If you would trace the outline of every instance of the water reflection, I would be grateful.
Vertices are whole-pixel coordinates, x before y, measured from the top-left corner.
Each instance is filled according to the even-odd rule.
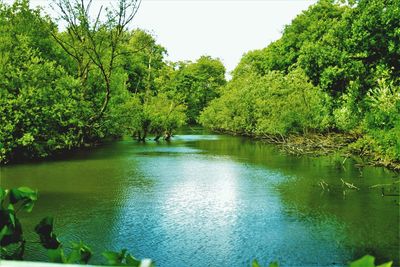
[[[127,248],[139,257],[151,257],[161,266],[248,266],[252,259],[256,258],[263,263],[278,259],[283,265],[322,266],[343,265],[349,260],[366,253],[372,253],[381,260],[391,258],[398,264],[399,236],[398,232],[399,212],[392,199],[381,197],[378,189],[367,189],[371,184],[388,183],[399,177],[381,168],[359,168],[349,159],[345,165],[337,165],[333,158],[314,158],[288,156],[278,152],[276,148],[243,138],[195,133],[176,136],[172,142],[150,142],[143,144],[128,140],[112,143],[90,151],[82,151],[61,160],[4,167],[0,170],[1,185],[7,187],[25,185],[38,188],[41,193],[40,199],[32,215],[23,219],[28,228],[32,229],[34,224],[47,214],[55,215],[57,222],[57,231],[64,240],[85,240],[98,255],[102,250]],[[363,189],[356,192],[349,191],[343,198],[340,178],[353,183]],[[35,247],[29,249],[28,258],[36,260],[44,258],[43,252]],[[318,183],[322,178],[333,188],[329,192],[321,190]]]
[[[298,218],[302,221],[311,223],[314,227],[321,228],[318,224],[329,229],[330,225],[325,222],[338,222],[333,224],[337,230],[333,232],[315,230],[320,236],[329,233],[335,233],[329,241],[339,244],[351,254],[353,258],[359,257],[368,253],[376,256],[379,262],[393,260],[399,265],[399,241],[400,237],[399,230],[399,197],[381,197],[381,187],[369,188],[370,186],[378,184],[390,184],[400,179],[399,175],[383,168],[361,167],[351,160],[347,160],[343,165],[343,158],[338,165],[336,157],[325,157],[317,158],[288,156],[277,152],[276,147],[270,146],[243,138],[238,142],[232,142],[232,138],[222,139],[215,146],[211,143],[199,140],[194,146],[214,154],[224,155],[228,154],[241,162],[250,162],[257,165],[266,166],[271,170],[278,170],[289,178],[284,180],[276,187],[281,195],[281,199],[286,207],[285,212],[292,217]],[[354,184],[362,189],[360,191],[346,190],[343,186],[342,179]],[[317,183],[322,180],[326,181],[330,187],[330,191],[324,190]],[[398,193],[400,185],[396,184],[389,189]],[[338,232],[345,234],[339,236]]]
[[[217,257],[226,258],[234,245],[230,240],[233,234],[237,218],[237,214],[236,209],[238,204],[236,179],[238,175],[232,167],[222,161],[214,162],[211,168],[209,162],[200,161],[200,162],[186,161],[181,164],[182,173],[185,179],[176,183],[166,192],[164,203],[160,208],[160,212],[164,214],[161,224],[166,234],[173,234],[180,238],[176,245],[180,246],[184,249],[190,246],[194,257],[199,254],[204,255],[207,250],[209,256],[217,260]],[[207,247],[211,247],[218,248],[218,255],[212,255]],[[216,177],[216,168],[222,175]],[[207,168],[207,174],[202,175]],[[210,240],[211,242],[204,242],[204,240]],[[214,239],[216,232],[218,236]]]

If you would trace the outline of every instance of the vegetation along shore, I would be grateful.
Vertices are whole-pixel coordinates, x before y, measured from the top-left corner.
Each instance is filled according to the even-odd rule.
[[[344,153],[351,153],[367,157],[373,162],[399,170],[400,154],[400,37],[399,33],[400,23],[398,19],[400,15],[400,1],[358,1],[346,4],[329,1],[319,1],[285,27],[282,37],[265,48],[248,52],[243,57],[233,73],[233,78],[221,89],[219,98],[213,100],[200,116],[200,122],[207,127],[217,130],[237,134],[253,136],[277,143],[281,143],[290,151],[296,153],[307,152],[316,149],[321,151],[343,149]]]
[[[107,138],[128,135],[143,141],[149,134],[169,139],[175,129],[186,124],[200,123],[210,129],[232,133],[253,136],[277,143],[284,143],[287,150],[296,153],[320,147],[321,151],[347,148],[343,151],[367,156],[374,162],[397,169],[400,161],[400,68],[399,1],[361,1],[344,3],[326,0],[321,0],[298,16],[284,29],[282,37],[265,48],[246,53],[232,74],[232,79],[227,82],[224,76],[225,69],[220,60],[205,56],[194,62],[169,62],[164,58],[167,52],[152,35],[140,29],[129,31],[126,27],[131,17],[119,22],[108,20],[93,25],[88,17],[78,17],[79,6],[75,6],[77,13],[67,9],[68,1],[60,1],[61,18],[66,21],[68,30],[59,30],[54,21],[39,10],[31,9],[28,1],[17,1],[12,5],[0,4],[1,31],[0,110],[2,123],[0,127],[0,162],[5,163],[22,158],[47,157],[55,153],[98,143]],[[74,16],[79,23],[71,20]],[[135,6],[125,7],[134,10]]]

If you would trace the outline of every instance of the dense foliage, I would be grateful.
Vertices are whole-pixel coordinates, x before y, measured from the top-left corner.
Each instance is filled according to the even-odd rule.
[[[375,264],[375,259],[374,257],[369,255],[365,255],[365,256],[359,259],[349,263],[348,267],[391,267],[393,263],[392,261],[378,265]],[[257,260],[253,260],[251,267],[261,267],[263,266],[259,264]],[[279,267],[279,263],[275,262],[273,262],[269,264],[268,267]]]
[[[55,27],[49,20],[41,17],[39,12],[30,10],[27,2],[18,2],[10,7],[0,5],[0,90],[0,114],[1,118],[0,135],[0,162],[10,158],[14,158],[16,154],[44,156],[50,151],[75,146],[81,142],[82,121],[89,116],[90,110],[88,104],[84,99],[77,80],[66,71],[56,60],[62,61],[66,59],[56,45],[50,34],[49,29]]]
[[[180,62],[176,67],[176,71],[168,83],[166,83],[165,88],[186,104],[188,108],[187,116],[190,123],[196,123],[200,113],[210,101],[219,95],[219,88],[226,83],[225,78],[225,68],[219,59],[213,59],[207,56],[204,56],[199,58],[196,62]]]
[[[38,9],[31,9],[28,0],[18,0],[12,5],[0,4],[0,163],[26,158],[46,157],[56,152],[95,144],[107,138],[129,135],[143,142],[150,135],[169,140],[175,130],[185,124],[199,122],[213,129],[254,136],[261,136],[337,132],[353,134],[359,138],[350,148],[362,153],[372,155],[383,163],[400,160],[400,0],[365,0],[345,1],[321,0],[297,17],[284,30],[282,37],[265,48],[247,53],[234,71],[232,80],[226,84],[224,67],[219,60],[204,56],[193,62],[170,63],[165,60],[166,49],[156,42],[152,35],[139,29],[128,32],[127,26],[135,14],[137,1],[120,0],[117,10],[110,9],[103,20],[90,18],[89,6],[80,1],[56,0],[62,18],[66,23],[66,29],[60,30],[52,19]],[[23,210],[30,212],[37,198],[37,192],[25,187],[9,190],[0,189],[0,259],[22,259],[27,243],[17,214]],[[51,261],[67,263],[88,263],[92,255],[90,248],[82,243],[75,243],[68,249],[61,244],[53,230],[53,219],[47,216],[35,228],[39,242],[48,253]],[[120,252],[104,252],[107,264],[137,266],[140,262],[124,250]],[[373,257],[367,256],[355,262],[351,266],[375,266]]]
[[[321,0],[298,16],[284,29],[282,37],[264,49],[252,51],[245,54],[233,73],[233,78],[221,91],[221,97],[212,101],[202,114],[200,120],[202,124],[213,129],[243,134],[262,136],[267,135],[286,135],[294,133],[310,133],[340,132],[354,135],[359,140],[351,145],[351,149],[373,156],[382,163],[400,161],[400,22],[400,0],[362,0],[349,2],[328,0]]]
[[[157,44],[153,36],[141,30],[128,31],[127,26],[135,14],[138,7],[138,0],[119,0],[120,4],[94,19],[90,17],[90,2],[66,0],[54,1],[61,19],[66,25],[66,29],[60,31],[54,21],[38,9],[31,9],[28,0],[17,0],[11,5],[0,3],[0,163],[29,158],[45,157],[60,151],[96,144],[106,138],[122,136],[128,134],[143,142],[150,133],[158,140],[162,136],[168,140],[172,135],[174,130],[188,122],[195,123],[200,112],[210,101],[218,95],[218,87],[225,83],[225,69],[219,60],[208,57],[202,57],[196,62],[167,63],[165,59],[166,51],[161,45]]]

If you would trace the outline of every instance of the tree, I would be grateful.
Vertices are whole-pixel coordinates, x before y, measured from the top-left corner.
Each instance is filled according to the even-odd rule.
[[[271,135],[286,135],[290,133],[307,133],[313,131],[322,131],[326,129],[330,126],[329,110],[330,98],[317,87],[315,87],[308,81],[306,76],[301,69],[295,69],[287,75],[274,71],[267,74],[261,77],[255,74],[245,76],[241,76],[232,81],[223,89],[221,97],[211,101],[210,105],[203,111],[200,117],[200,122],[204,125],[213,129],[248,135],[266,136]]]
[[[330,130],[362,136],[352,147],[364,154],[369,153],[377,160],[386,164],[391,161],[399,161],[399,116],[398,89],[400,85],[400,51],[398,45],[400,41],[399,0],[370,0],[347,1],[321,0],[294,19],[284,30],[281,38],[260,50],[251,51],[244,55],[233,73],[233,78],[222,91],[220,98],[215,99],[203,112],[200,119],[203,125],[215,129],[250,135],[305,133],[310,131],[319,132]]]
[[[58,36],[57,32],[53,32],[53,36],[66,53],[75,60],[77,68],[78,76],[81,80],[83,86],[94,67],[100,74],[104,91],[104,99],[99,109],[89,120],[89,127],[93,126],[95,122],[102,118],[111,97],[112,77],[117,67],[118,59],[121,55],[121,47],[126,36],[125,30],[128,25],[133,19],[140,5],[140,0],[119,0],[116,7],[111,6],[105,8],[104,20],[103,17],[103,6],[101,6],[94,21],[90,17],[90,9],[93,1],[77,0],[72,1],[68,0],[55,0],[56,5],[62,18],[67,24],[66,34],[62,37]]]
[[[169,83],[165,86],[164,90],[171,92],[183,101],[188,106],[187,115],[189,123],[196,123],[200,113],[212,99],[216,98],[219,94],[219,88],[226,83],[225,76],[225,68],[219,59],[214,59],[208,56],[202,56],[195,62],[180,62],[175,73]]]
[[[136,94],[151,95],[157,94],[159,87],[156,83],[156,79],[160,77],[162,69],[166,67],[166,63],[164,61],[164,57],[166,53],[166,49],[157,43],[154,37],[150,34],[140,29],[137,29],[129,33],[127,44],[126,42],[124,49],[123,68],[128,74],[128,90],[132,93]]]
[[[48,155],[55,151],[80,146],[82,142],[82,128],[90,114],[88,105],[84,100],[78,81],[69,75],[63,67],[57,62],[62,62],[65,58],[48,31],[49,27],[54,29],[54,25],[48,18],[42,17],[39,10],[29,9],[29,1],[16,1],[12,6],[0,5],[0,69],[0,116],[1,120],[0,129],[0,162],[6,162],[22,158],[43,157]]]

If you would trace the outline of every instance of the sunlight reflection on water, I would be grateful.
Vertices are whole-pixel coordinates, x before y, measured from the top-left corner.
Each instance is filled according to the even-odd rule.
[[[333,169],[327,159],[312,159],[282,155],[267,146],[241,138],[218,135],[178,135],[169,143],[123,141],[110,144],[65,160],[10,166],[1,169],[2,186],[11,187],[26,185],[39,189],[40,198],[32,214],[22,219],[30,230],[41,218],[50,214],[56,218],[56,232],[65,240],[85,240],[98,255],[105,249],[117,250],[127,247],[136,257],[151,257],[160,266],[248,266],[255,257],[263,264],[275,260],[287,266],[331,266],[344,265],[347,261],[370,251],[379,256],[393,258],[398,250],[398,237],[394,228],[399,219],[398,211],[388,199],[381,198],[372,191],[353,193],[346,199],[331,192],[323,192],[315,186],[322,176],[329,184],[335,184],[340,176],[366,187],[371,183],[390,183],[393,174],[373,169],[363,169],[363,178],[359,178],[360,171],[350,164],[344,169]],[[46,258],[45,251],[30,246],[27,251],[28,259],[40,260]],[[97,255],[94,262],[100,262],[101,258]],[[370,213],[364,217],[366,208]]]

